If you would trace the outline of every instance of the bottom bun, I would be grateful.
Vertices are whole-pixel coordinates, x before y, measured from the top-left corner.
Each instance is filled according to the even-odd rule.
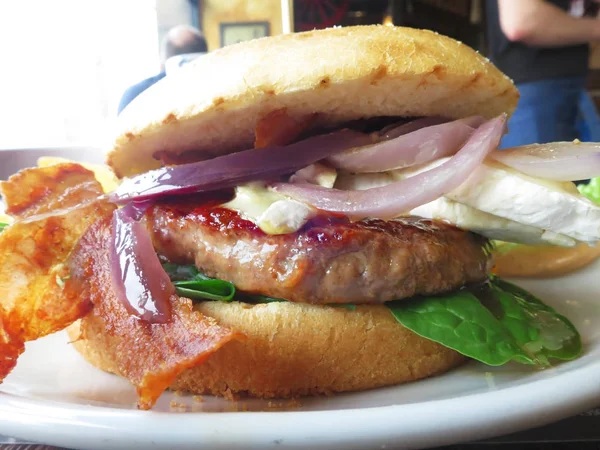
[[[292,303],[272,303],[255,305],[240,303],[202,302],[194,307],[198,311],[217,320],[220,324],[245,334],[247,339],[228,343],[201,365],[184,371],[172,384],[171,389],[186,391],[196,394],[208,394],[228,396],[249,396],[267,398],[284,398],[362,390],[408,382],[444,372],[464,361],[465,357],[441,345],[418,336],[399,324],[384,305],[358,306],[354,312],[342,308]],[[86,333],[85,339],[80,339],[79,325],[75,324],[68,329],[75,347],[91,365],[115,373],[115,353],[101,333]]]
[[[544,278],[562,275],[578,270],[595,261],[600,255],[600,246],[592,247],[585,244],[581,244],[575,247],[541,246],[529,246],[523,245],[515,246],[506,251],[496,254],[494,258],[495,264],[493,271],[496,275],[503,277],[527,277]]]

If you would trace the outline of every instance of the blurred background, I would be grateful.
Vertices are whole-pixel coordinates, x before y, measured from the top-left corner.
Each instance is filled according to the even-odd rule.
[[[264,36],[340,25],[377,24],[402,25],[431,29],[458,39],[482,52],[487,53],[485,10],[485,0],[102,0],[0,0],[0,54],[3,60],[0,78],[0,148],[76,145],[100,145],[117,113],[124,92],[131,86],[162,71],[161,43],[169,30],[178,25],[188,25],[199,29],[204,36],[209,51],[237,42]],[[592,46],[588,89],[596,105],[600,100],[600,52]]]

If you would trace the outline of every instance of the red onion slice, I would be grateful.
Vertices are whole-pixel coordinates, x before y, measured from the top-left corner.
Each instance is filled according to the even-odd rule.
[[[492,158],[527,175],[545,179],[560,181],[570,181],[587,179],[600,176],[600,143],[568,142],[557,142],[546,144],[535,144],[496,151],[491,154]]]
[[[391,132],[397,132],[403,128],[408,131],[394,138],[361,148],[357,148],[330,156],[327,161],[334,167],[355,173],[379,172],[409,167],[427,162],[453,154],[465,143],[476,127],[481,125],[485,121],[480,117],[472,117],[431,126],[426,126],[410,132],[410,127],[415,127],[415,122],[422,124],[427,123],[427,119],[420,119],[401,126]]]
[[[437,116],[435,117],[426,117],[417,119],[399,124],[394,124],[386,127],[377,133],[378,140],[386,140],[395,138],[423,128],[449,122],[449,119]]]
[[[252,181],[272,179],[281,175],[292,173],[335,153],[354,147],[366,145],[373,142],[367,134],[349,130],[341,130],[333,133],[312,137],[284,147],[279,146],[248,150],[200,162],[154,170],[123,182],[109,198],[116,203],[125,203],[131,201],[140,201],[166,195],[202,192],[229,188]]]
[[[134,205],[129,205],[113,213],[112,225],[111,272],[112,281],[118,297],[124,304],[129,313],[151,323],[166,323],[170,316],[170,296],[175,294],[175,289],[163,268],[154,249],[149,233],[143,224],[139,222],[145,208]]]
[[[361,219],[367,217],[375,217],[383,219],[391,219],[438,198],[460,186],[481,163],[492,150],[496,149],[505,130],[506,115],[502,115],[483,124],[474,132],[460,151],[446,162],[434,168],[403,180],[392,183],[386,186],[359,191],[344,191],[336,189],[329,189],[306,184],[277,183],[273,185],[273,189],[296,200],[302,201],[322,210],[346,215],[354,219]]]

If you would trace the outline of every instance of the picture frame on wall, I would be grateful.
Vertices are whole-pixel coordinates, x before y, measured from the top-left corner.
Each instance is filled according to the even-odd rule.
[[[220,46],[222,47],[240,42],[246,41],[268,36],[270,35],[270,23],[267,21],[255,21],[253,22],[230,22],[220,23]]]

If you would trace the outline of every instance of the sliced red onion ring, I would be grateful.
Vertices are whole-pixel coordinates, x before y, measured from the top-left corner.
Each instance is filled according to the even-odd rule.
[[[494,159],[527,175],[557,181],[570,181],[587,179],[600,176],[600,143],[566,142],[555,142],[557,143],[527,145],[493,152],[490,156]]]
[[[454,154],[464,144],[476,127],[485,121],[480,117],[472,117],[431,126],[426,126],[391,139],[361,148],[356,148],[330,156],[327,160],[333,167],[356,173],[371,173],[403,168],[425,163],[435,159]],[[425,123],[428,119],[420,119],[401,126],[397,130],[408,127],[417,122]]]
[[[361,219],[367,217],[375,217],[383,219],[391,219],[438,198],[458,187],[486,157],[490,152],[496,149],[505,130],[506,115],[502,115],[483,124],[474,132],[460,151],[446,162],[434,168],[411,177],[385,186],[361,191],[347,191],[323,188],[307,184],[275,183],[273,189],[292,198],[309,204],[321,210],[344,214],[354,219]]]
[[[116,294],[125,306],[129,313],[151,323],[164,323],[170,318],[170,296],[175,294],[175,289],[163,268],[154,249],[150,236],[146,228],[139,221],[147,204],[142,206],[131,204],[114,212],[112,222],[112,237],[113,245],[110,252],[112,270],[111,275]]]
[[[448,122],[451,120],[438,116],[433,117],[426,117],[417,119],[399,124],[389,125],[377,133],[378,140],[385,140],[392,139],[411,132],[419,130],[419,129]]]
[[[350,130],[341,130],[332,133],[313,137],[284,147],[269,147],[244,151],[200,162],[154,170],[123,182],[119,188],[110,196],[111,201],[118,203],[147,200],[159,196],[210,191],[234,187],[251,181],[272,179],[281,175],[295,172],[330,155],[353,147],[365,145],[372,142],[371,138],[366,134]]]

